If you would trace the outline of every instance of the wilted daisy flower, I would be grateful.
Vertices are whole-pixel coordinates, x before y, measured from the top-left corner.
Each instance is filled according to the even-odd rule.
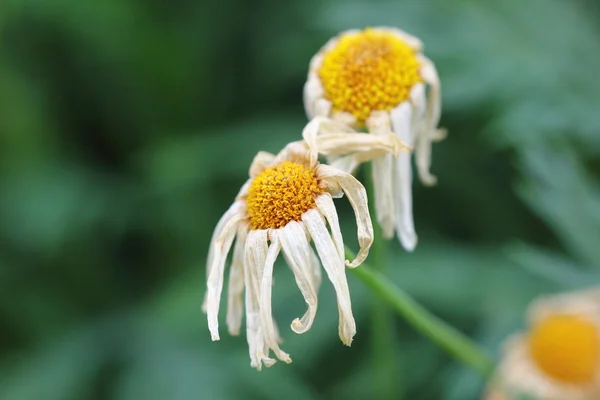
[[[309,117],[325,116],[344,123],[358,130],[363,129],[374,135],[396,135],[405,143],[414,148],[417,168],[421,181],[430,186],[437,181],[429,171],[431,160],[431,143],[444,137],[444,132],[437,129],[441,111],[441,92],[439,78],[433,63],[422,54],[423,47],[420,40],[398,29],[379,27],[344,32],[329,41],[311,60],[308,77],[304,90],[305,109]],[[402,152],[398,157],[388,154],[373,160],[373,175],[377,218],[385,237],[392,238],[395,230],[401,242],[407,250],[413,250],[417,243],[412,214],[412,175],[410,153]],[[351,154],[331,162],[337,166],[349,172],[362,162],[368,161],[364,154]]]
[[[242,296],[245,288],[246,331],[252,367],[261,369],[262,365],[270,366],[276,361],[268,356],[271,349],[280,361],[291,362],[289,355],[280,349],[277,328],[272,317],[271,298],[273,268],[278,255],[282,252],[308,307],[305,314],[291,323],[291,329],[298,334],[310,330],[317,310],[317,294],[321,279],[321,263],[336,292],[339,314],[339,336],[344,344],[350,345],[356,330],[344,267],[356,267],[366,258],[373,239],[373,231],[368,209],[365,189],[353,176],[330,166],[318,163],[315,152],[311,151],[306,142],[295,142],[287,146],[276,156],[262,151],[255,157],[249,172],[250,178],[241,189],[234,203],[219,221],[210,244],[207,271],[207,291],[205,306],[212,340],[219,340],[218,315],[226,258],[236,237],[229,277],[227,323],[231,335],[239,334],[243,313]],[[342,197],[345,193],[356,214],[360,250],[354,260],[346,261],[344,255],[344,245],[333,198]],[[309,245],[312,240],[316,251]]]
[[[527,332],[515,336],[509,339],[497,372],[497,384],[510,399],[529,398],[540,400],[600,400],[600,287],[582,291],[544,297],[534,302],[529,310],[529,327]]]

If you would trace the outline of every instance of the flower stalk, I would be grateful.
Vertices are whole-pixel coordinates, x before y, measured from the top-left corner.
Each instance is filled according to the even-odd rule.
[[[489,377],[495,368],[491,359],[469,338],[428,311],[405,292],[385,277],[382,273],[364,263],[361,267],[350,271],[370,289],[384,302],[416,329],[450,354],[485,377]],[[354,253],[346,247],[346,257],[352,258]]]

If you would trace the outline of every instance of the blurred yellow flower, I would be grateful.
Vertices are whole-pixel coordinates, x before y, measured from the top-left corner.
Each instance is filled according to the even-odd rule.
[[[539,400],[600,400],[600,287],[587,290],[544,297],[534,302],[529,309],[529,331],[510,338],[507,342],[506,347],[497,371],[497,383],[513,396],[527,396]]]
[[[305,109],[309,118],[328,117],[355,129],[366,129],[371,135],[396,136],[405,144],[415,149],[417,169],[422,182],[428,185],[435,184],[436,180],[429,170],[431,161],[431,142],[444,138],[445,132],[437,129],[441,111],[441,91],[439,78],[433,63],[422,54],[422,45],[420,40],[398,29],[381,27],[343,32],[323,46],[310,62],[308,77],[304,90]],[[412,252],[417,243],[412,213],[412,173],[410,152],[402,152],[396,157],[389,153],[379,157],[370,157],[364,152],[343,154],[330,160],[337,167],[350,172],[363,162],[373,160],[373,174],[377,219],[386,238],[392,238],[395,230],[404,248]]]
[[[373,239],[373,231],[367,205],[366,191],[359,181],[349,174],[317,161],[317,156],[305,141],[288,144],[278,155],[261,152],[255,157],[249,172],[250,178],[243,186],[233,204],[220,220],[211,239],[207,268],[207,292],[204,305],[212,340],[219,340],[218,314],[227,256],[236,236],[229,278],[227,321],[229,332],[238,336],[244,311],[242,296],[245,288],[245,306],[247,338],[252,366],[260,370],[263,364],[269,367],[276,361],[268,355],[271,349],[279,360],[289,363],[291,359],[279,346],[280,339],[272,315],[271,297],[273,268],[276,259],[282,251],[308,307],[303,317],[292,320],[291,329],[298,334],[310,330],[317,311],[317,294],[321,281],[321,263],[336,291],[339,314],[339,335],[343,343],[349,346],[356,332],[355,320],[352,313],[350,295],[345,273],[345,266],[356,267],[366,258]],[[346,194],[356,214],[360,251],[352,262],[345,260],[343,240],[333,199]],[[313,140],[327,147],[323,138],[317,139],[312,134]],[[315,122],[306,129],[314,129]],[[311,239],[317,252],[310,245]]]

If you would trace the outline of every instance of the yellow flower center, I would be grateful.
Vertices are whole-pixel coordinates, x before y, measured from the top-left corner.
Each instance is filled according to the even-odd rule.
[[[325,55],[318,74],[325,91],[325,97],[332,103],[333,111],[345,111],[354,115],[359,126],[364,126],[365,121],[374,110],[391,110],[409,98],[410,90],[415,84],[422,81],[419,72],[420,65],[416,58],[415,51],[395,34],[378,30],[366,29],[363,31],[342,36],[336,46]]]
[[[301,221],[302,214],[311,209],[316,207],[315,198],[324,191],[320,186],[314,170],[297,163],[286,161],[265,170],[255,178],[250,187],[246,201],[251,228],[256,229],[281,228],[291,221]]]
[[[555,380],[569,384],[584,384],[592,382],[596,376],[600,362],[600,341],[598,328],[595,323],[575,315],[554,315],[543,320],[533,327],[528,337],[529,351],[532,358],[538,367],[547,375]]]

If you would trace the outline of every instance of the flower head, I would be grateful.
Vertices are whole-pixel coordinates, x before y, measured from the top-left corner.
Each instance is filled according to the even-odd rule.
[[[252,367],[261,369],[262,365],[271,366],[276,360],[268,355],[272,349],[277,359],[288,363],[292,360],[279,346],[280,339],[272,315],[271,297],[273,268],[278,255],[282,251],[308,307],[303,317],[292,320],[291,329],[298,334],[309,331],[316,314],[318,301],[317,294],[321,280],[321,264],[336,292],[340,316],[339,335],[344,344],[350,345],[356,330],[344,267],[356,267],[366,258],[373,239],[372,223],[369,216],[365,189],[352,175],[317,162],[317,155],[306,142],[295,142],[288,145],[277,155],[261,152],[255,158],[250,169],[250,178],[241,189],[234,203],[219,221],[210,244],[207,271],[207,292],[204,306],[212,339],[219,340],[218,315],[226,258],[234,240],[236,241],[230,270],[227,321],[231,335],[238,335],[244,313],[242,297],[245,289],[246,330]],[[353,261],[345,260],[343,240],[333,199],[345,194],[356,213],[360,251]],[[326,147],[325,139],[306,135]],[[315,129],[313,124],[306,129]]]
[[[526,395],[541,400],[590,400],[600,398],[600,289],[594,289],[546,297],[537,300],[530,308],[530,326],[527,332],[510,338],[498,369],[498,380],[505,392],[517,395]]]
[[[423,47],[420,40],[398,29],[379,27],[344,32],[329,41],[311,60],[307,81],[304,90],[305,108],[309,118],[327,117],[358,130],[363,129],[376,136],[396,136],[406,145],[415,150],[417,168],[421,181],[429,186],[437,181],[429,171],[431,160],[431,142],[444,138],[445,132],[437,129],[441,111],[441,94],[439,78],[433,63],[422,54]],[[349,172],[356,168],[360,163],[373,160],[373,169],[377,218],[386,237],[391,238],[395,231],[406,250],[413,250],[417,243],[412,214],[412,177],[410,153],[378,155],[361,151],[342,154],[329,158],[333,165]]]

